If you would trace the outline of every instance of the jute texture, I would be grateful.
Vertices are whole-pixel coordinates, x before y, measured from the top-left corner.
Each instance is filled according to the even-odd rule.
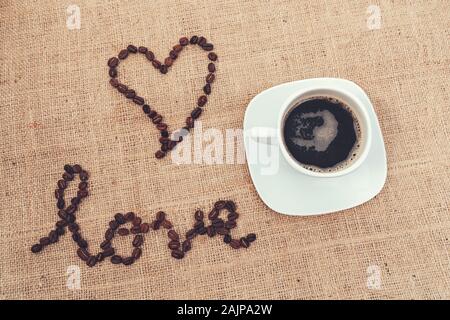
[[[450,227],[449,198],[450,190],[449,23],[449,1],[179,1],[0,1],[0,118],[0,180],[0,297],[4,299],[169,299],[173,298],[326,299],[388,299],[450,298]],[[378,197],[356,208],[323,216],[296,218],[274,213],[261,202],[252,184],[246,164],[204,165],[174,165],[169,159],[155,160],[158,133],[141,111],[110,87],[105,61],[130,43],[149,47],[162,59],[182,35],[203,35],[212,41],[219,56],[217,79],[201,120],[205,129],[241,128],[246,106],[254,95],[269,87],[289,81],[317,77],[338,77],[352,80],[365,89],[373,103],[384,135],[388,158],[388,180]],[[53,192],[65,163],[79,163],[91,173],[91,193],[76,215],[91,248],[98,248],[109,220],[117,212],[135,211],[149,222],[157,210],[164,210],[182,235],[192,223],[192,214],[197,207],[207,210],[218,198],[235,199],[240,215],[235,235],[255,232],[259,239],[247,250],[233,250],[216,237],[195,239],[192,251],[181,262],[170,257],[165,232],[150,232],[145,238],[142,258],[131,267],[117,266],[105,262],[91,270],[75,254],[76,247],[68,234],[38,255],[31,254],[29,247],[52,228],[57,219]],[[194,106],[206,74],[205,52],[189,47],[166,76],[159,75],[143,57],[132,57],[119,68],[119,78],[133,87],[165,116],[172,128],[180,125]],[[81,29],[70,30],[66,25],[67,7],[73,3],[80,8]],[[68,266],[80,266],[82,288],[73,290],[66,287]],[[368,28],[370,4],[381,8],[381,28]],[[114,240],[120,253],[131,253],[131,238]]]

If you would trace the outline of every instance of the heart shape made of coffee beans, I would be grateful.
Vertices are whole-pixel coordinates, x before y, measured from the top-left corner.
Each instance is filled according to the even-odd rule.
[[[193,35],[190,39],[183,37],[179,39],[179,43],[175,45],[169,53],[169,57],[165,58],[163,63],[156,59],[155,54],[146,47],[142,46],[138,47],[130,44],[127,48],[120,51],[117,57],[112,57],[108,60],[107,64],[109,68],[110,84],[119,92],[139,106],[142,106],[142,110],[149,118],[156,127],[160,133],[159,141],[162,147],[154,154],[157,159],[162,158],[179,143],[183,140],[183,135],[188,132],[194,127],[194,123],[201,115],[204,107],[208,100],[207,96],[211,94],[211,85],[214,81],[216,68],[214,62],[217,61],[218,55],[211,51],[214,49],[213,44],[209,43],[205,37]],[[163,116],[147,103],[143,97],[137,95],[136,91],[123,84],[117,79],[118,73],[117,68],[121,60],[124,60],[132,54],[143,54],[161,74],[166,74],[185,47],[189,45],[197,45],[209,53],[207,56],[210,61],[207,68],[208,73],[205,79],[206,83],[203,89],[203,94],[198,98],[197,105],[186,119],[185,124],[182,129],[184,132],[180,133],[175,137],[171,137],[172,133],[169,130],[167,124],[163,122]]]

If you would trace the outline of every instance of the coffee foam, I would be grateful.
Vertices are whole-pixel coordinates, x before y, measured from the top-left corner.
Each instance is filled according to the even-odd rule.
[[[315,127],[313,131],[314,138],[311,140],[302,139],[299,135],[290,138],[292,142],[299,146],[309,148],[313,147],[318,151],[325,151],[336,136],[338,131],[338,122],[332,113],[326,109],[321,111],[305,113],[301,116],[298,116],[295,120],[299,126],[295,129],[298,131],[305,126],[303,121],[307,118],[321,117],[323,120],[323,125]],[[293,110],[306,101],[315,99],[326,100],[336,105],[337,108],[343,108],[348,112],[349,112],[353,120],[354,129],[356,134],[356,141],[352,149],[349,153],[348,158],[329,168],[321,168],[313,165],[301,163],[297,161],[304,168],[311,171],[321,173],[330,173],[340,171],[350,166],[353,162],[357,160],[360,154],[361,132],[360,124],[357,116],[348,104],[342,101],[332,97],[318,96],[313,96],[296,103],[296,106],[291,111]]]

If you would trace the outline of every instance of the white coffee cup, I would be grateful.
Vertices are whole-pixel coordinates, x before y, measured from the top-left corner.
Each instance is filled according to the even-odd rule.
[[[345,175],[357,169],[365,160],[369,151],[371,142],[371,127],[368,114],[361,101],[355,96],[348,91],[324,86],[318,88],[301,90],[287,98],[281,107],[277,124],[277,131],[278,143],[282,153],[287,162],[296,170],[307,175],[317,177],[325,177],[330,178]],[[318,171],[314,171],[306,168],[308,165],[302,164],[293,157],[289,151],[284,140],[284,136],[283,132],[285,121],[290,112],[303,101],[307,100],[314,97],[320,97],[333,98],[347,105],[358,120],[360,128],[360,135],[358,140],[359,146],[356,158],[348,165],[342,168],[341,170],[337,169],[330,172]]]

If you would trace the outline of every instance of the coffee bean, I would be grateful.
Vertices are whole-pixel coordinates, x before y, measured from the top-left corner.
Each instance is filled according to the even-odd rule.
[[[77,206],[75,205],[71,205],[73,204],[69,205],[66,209],[66,213],[71,214],[75,213],[76,209],[77,211]]]
[[[77,250],[77,254],[82,261],[87,261],[90,256],[89,252],[86,249],[82,248],[78,248]]]
[[[72,238],[74,242],[78,243],[80,240],[81,239],[82,239],[81,235],[77,232],[76,232],[72,234]]]
[[[119,225],[125,224],[126,222],[126,220],[123,214],[122,213],[118,213],[114,215],[114,218]]]
[[[73,168],[71,165],[65,164],[63,168],[65,172],[71,175],[75,174],[74,173]]]
[[[201,35],[198,39],[197,45],[198,44],[199,46],[203,46],[205,43],[206,45],[207,39],[202,36]]]
[[[126,213],[124,217],[126,221],[130,221],[129,222],[134,220],[135,218],[135,213],[133,212],[130,212]]]
[[[172,257],[174,257],[176,259],[182,259],[184,257],[184,253],[180,250],[173,250],[171,253]]]
[[[63,180],[64,180],[68,182],[73,180],[74,179],[74,175],[72,174],[70,174],[66,172],[62,175]]]
[[[119,84],[117,87],[117,89],[120,93],[125,94],[128,89],[128,87],[127,86],[123,84]]]
[[[161,222],[157,220],[156,220],[154,221],[150,224],[150,225],[152,229],[156,231],[157,229],[158,231],[161,225]]]
[[[75,164],[73,167],[74,174],[75,173],[80,173],[82,170],[81,166],[79,164]]]
[[[145,104],[141,107],[143,108],[143,112],[147,114],[149,114],[151,110],[150,106],[146,104]]]
[[[194,126],[194,119],[192,117],[188,117],[187,119],[186,117],[186,126],[189,128],[193,128]]]
[[[136,96],[136,92],[134,90],[130,89],[126,91],[125,96],[126,98],[131,99],[135,98]]]
[[[61,236],[65,234],[65,229],[63,228],[56,228],[55,230],[58,236]]]
[[[248,234],[246,237],[248,242],[250,243],[256,240],[256,234],[252,233]]]
[[[211,86],[208,82],[203,88],[204,93],[207,95],[211,94]]]
[[[200,235],[203,235],[207,233],[207,228],[203,226],[203,227],[200,228],[195,231]]]
[[[206,82],[210,84],[214,82],[215,78],[215,77],[214,73],[209,73],[206,78]]]
[[[234,249],[239,249],[241,245],[239,240],[235,239],[232,239],[230,243],[228,244]]]
[[[191,113],[191,117],[194,119],[198,119],[200,116],[202,112],[202,109],[199,107],[195,108]]]
[[[160,137],[159,140],[159,142],[163,144],[166,144],[171,140],[167,137]]]
[[[132,252],[132,257],[136,260],[140,258],[142,254],[142,249],[140,248],[134,248]]]
[[[182,51],[183,47],[179,44],[177,46],[176,44],[173,48],[174,51],[178,53]]]
[[[130,229],[130,233],[135,235],[141,233],[141,227],[140,225],[138,226],[134,226]]]
[[[160,222],[164,221],[166,216],[165,212],[161,211],[160,211],[156,213],[156,220]]]
[[[173,64],[173,59],[169,57],[168,57],[164,60],[164,64],[168,67],[172,66]]]
[[[145,54],[146,58],[150,61],[151,61],[152,63],[155,58],[155,56],[153,52],[151,51],[147,51]]]
[[[107,247],[109,248],[105,248],[102,255],[106,258],[107,257],[113,256],[115,253],[115,249],[112,247]]]
[[[216,229],[219,228],[223,228],[225,226],[225,222],[221,219],[219,218],[215,218],[217,219],[212,220],[212,227],[213,225]]]
[[[220,210],[224,209],[226,205],[226,201],[220,200],[214,203],[214,207],[216,210]]]
[[[213,237],[217,234],[216,233],[215,227],[214,227],[210,225],[211,226],[209,226],[205,229],[207,229],[207,234],[209,237]]]
[[[142,235],[138,234],[139,235],[135,235],[135,237],[132,242],[132,245],[135,247],[140,247],[143,243],[144,239]]]
[[[65,219],[68,223],[72,223],[75,222],[76,219],[74,215],[72,214],[67,214],[66,219]]]
[[[112,230],[116,230],[119,226],[119,223],[115,220],[113,220],[109,222],[109,226]]]
[[[224,227],[220,228],[216,228],[216,230],[217,234],[222,235],[224,235],[229,234],[229,230]]]
[[[132,257],[126,257],[128,258],[124,258],[122,262],[125,265],[130,265],[134,263],[135,261],[136,260]]]
[[[178,55],[178,54],[175,50],[171,50],[169,53],[169,57],[174,60],[177,59]]]
[[[56,205],[58,209],[64,209],[65,205],[65,203],[64,199],[60,198],[59,200],[58,198],[57,204],[58,205]]]
[[[240,246],[244,248],[248,248],[250,246],[250,242],[248,241],[246,237],[241,237],[239,241],[240,241]]]
[[[81,172],[80,170],[79,177],[81,181],[87,181],[89,179],[89,175],[87,171],[83,170]]]
[[[123,260],[121,256],[117,255],[113,255],[111,258],[111,263],[116,264],[118,264],[122,263],[122,259]]]
[[[111,86],[114,86],[112,87],[117,88],[119,86],[120,82],[115,78],[111,78],[109,82],[110,82]]]
[[[81,198],[79,197],[73,197],[72,199],[71,197],[71,203],[75,206],[79,206],[77,205],[81,202]]]
[[[155,157],[158,159],[160,159],[164,157],[165,156],[165,152],[164,152],[160,150],[159,150],[155,153]]]
[[[31,252],[33,253],[37,253],[41,251],[43,248],[44,247],[40,244],[34,244],[31,248]]]
[[[104,250],[105,250],[111,247],[111,242],[109,240],[105,240],[100,244],[100,248]]]
[[[174,230],[170,230],[169,229],[168,234],[169,239],[176,241],[179,241],[179,237],[178,233]]]
[[[236,225],[237,225],[235,220],[230,220],[225,223],[225,227],[228,229],[232,229],[236,227]]]
[[[191,239],[195,238],[196,234],[196,230],[194,229],[189,229],[191,230],[187,231],[185,237],[189,240],[193,240]]]
[[[189,39],[187,37],[183,37],[179,39],[179,42],[181,46],[187,46],[189,43]]]
[[[131,53],[137,53],[138,49],[136,46],[130,44],[129,46],[128,44],[127,50]]]
[[[87,248],[88,246],[88,244],[86,240],[82,238],[81,238],[77,241],[77,245],[81,248]]]
[[[122,60],[127,58],[128,56],[128,52],[129,54],[128,50],[124,49],[125,50],[121,50],[118,55],[119,59],[121,59]]]
[[[193,229],[197,230],[204,227],[205,225],[203,221],[196,221],[194,224]]]
[[[208,55],[209,60],[214,61],[216,61],[218,58],[217,54],[213,52],[210,52]],[[213,72],[215,71],[211,71],[209,72]]]
[[[58,229],[60,227],[63,228],[65,227],[69,224],[64,220],[60,220],[58,221],[57,221],[55,225]]]
[[[99,252],[96,256],[97,263],[101,262],[103,261],[105,257],[102,252]]]
[[[148,48],[143,46],[140,46],[138,49],[139,52],[145,54],[148,52]]]
[[[216,70],[215,64],[213,63],[209,63],[208,66],[208,70],[210,73],[214,73]]]
[[[166,130],[161,130],[161,136],[165,138],[168,138],[169,136],[169,132]]]
[[[204,212],[201,210],[197,210],[194,214],[194,216],[195,220],[199,221],[203,221],[204,217]]]
[[[159,124],[162,120],[162,116],[160,115],[156,115],[152,120],[153,123],[155,124]]]
[[[86,190],[88,186],[88,183],[85,181],[81,181],[78,185],[78,189],[82,190]]]
[[[117,69],[115,68],[110,68],[109,71],[109,76],[112,78],[116,78],[118,74]]]
[[[140,225],[140,232],[143,233],[148,233],[150,229],[150,227],[148,223],[144,223]]]
[[[50,238],[48,237],[44,237],[40,239],[39,242],[42,246],[46,246],[50,244],[51,242],[50,243]]]
[[[130,232],[129,229],[125,228],[119,228],[118,231],[117,231],[120,236],[125,236],[129,235]]]
[[[58,241],[59,237],[56,231],[54,230],[53,230],[49,232],[48,237],[50,241],[50,243],[56,243]]]
[[[197,44],[199,38],[197,38],[199,37],[195,35],[193,36],[192,36],[190,40],[190,44]]]
[[[163,123],[158,123],[160,124],[157,124],[156,128],[160,131],[166,130],[167,128],[167,124]]]
[[[143,105],[145,103],[144,98],[143,98],[139,96],[135,96],[133,99],[133,102],[138,105]]]
[[[161,65],[160,70],[160,71],[162,74],[166,74],[168,71],[168,66],[166,65]]]
[[[229,213],[227,217],[229,221],[236,220],[239,216],[239,214],[235,212],[231,213]]]
[[[168,243],[168,247],[172,250],[175,250],[179,248],[180,246],[180,242],[175,240],[173,240]]]
[[[140,226],[142,222],[142,219],[139,217],[135,217],[132,222],[132,225],[135,226]]]
[[[107,65],[111,68],[115,68],[117,67],[119,63],[119,59],[115,57],[111,57],[108,61]]]
[[[108,240],[109,241],[113,239],[114,235],[114,230],[110,229],[106,229],[108,230],[105,233],[105,240]]]
[[[190,240],[185,240],[184,242],[183,240],[182,247],[182,251],[185,253],[191,250],[192,246],[192,244]]]
[[[153,60],[152,63],[153,67],[157,69],[159,69],[161,67],[161,63],[157,60]]]
[[[208,215],[208,217],[210,220],[214,220],[215,219],[219,216],[219,212],[218,210],[214,208],[215,209],[212,209]]]
[[[77,197],[82,198],[84,198],[88,196],[88,191],[86,190],[78,190],[77,195]]]
[[[203,107],[207,102],[207,97],[204,95],[203,95],[199,97],[198,100],[197,104],[199,107]]]
[[[173,227],[172,223],[168,220],[167,219],[163,221],[161,225],[166,229],[171,229]]]
[[[58,188],[61,189],[62,189],[62,190],[67,188],[67,182],[64,180],[62,179],[58,181],[57,184]]]
[[[229,244],[230,243],[232,239],[231,235],[227,234],[223,237],[224,244],[225,243]]]
[[[209,43],[206,43],[201,46],[203,50],[208,51],[212,51],[214,48],[213,44]]]
[[[230,213],[235,212],[236,208],[236,206],[234,202],[230,200],[226,201],[225,209],[226,208]]]
[[[55,190],[54,194],[56,199],[58,199],[64,196],[64,189],[55,189]]]
[[[68,226],[68,230],[73,233],[79,231],[79,229],[80,229],[78,224],[76,223],[70,223]]]
[[[61,219],[66,220],[67,218],[67,214],[64,210],[60,209],[62,210],[59,210],[57,214],[58,214],[58,215]]]

